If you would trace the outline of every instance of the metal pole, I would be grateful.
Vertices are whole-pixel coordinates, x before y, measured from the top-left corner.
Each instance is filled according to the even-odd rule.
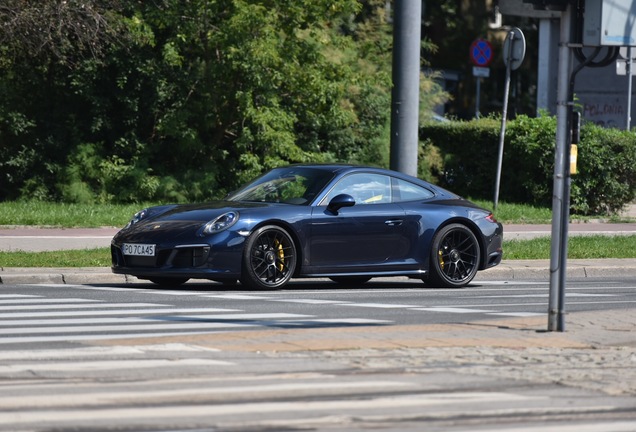
[[[566,196],[567,182],[567,175],[566,166],[569,162],[567,147],[569,118],[569,79],[571,68],[571,52],[568,46],[571,34],[572,10],[573,5],[569,4],[561,16],[558,73],[557,104],[557,123],[553,191],[553,204],[550,270],[550,285],[548,319],[548,331],[564,331],[562,303],[564,297],[567,254],[568,217],[564,209],[569,207],[569,196]]]
[[[394,26],[392,76],[393,80],[391,130],[391,156],[390,164],[392,169],[417,177],[418,165],[419,123],[419,89],[420,67],[421,21],[422,1],[396,0],[394,11]]]
[[[481,83],[481,79],[480,77],[476,77],[476,95],[475,114],[475,118],[479,119],[480,117],[480,103]]]
[[[631,125],[631,110],[632,88],[632,48],[633,47],[629,46],[627,52],[628,53],[626,63],[626,73],[628,80],[628,90],[627,117],[627,121],[626,130],[630,131]]]
[[[501,127],[499,139],[498,158],[496,180],[494,199],[494,210],[497,211],[500,187],[500,183],[502,168],[506,126],[510,83],[510,79],[512,63],[512,51],[515,34],[514,32],[509,32],[508,36],[509,40],[508,45],[508,52],[504,54],[507,59],[506,76],[505,81],[504,96]]]

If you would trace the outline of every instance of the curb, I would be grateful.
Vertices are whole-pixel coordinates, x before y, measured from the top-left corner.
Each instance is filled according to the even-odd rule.
[[[636,259],[599,259],[591,260],[581,259],[579,260],[568,260],[566,271],[566,279],[573,279],[596,278],[619,277],[636,277]],[[499,265],[491,269],[478,273],[475,280],[489,280],[494,279],[515,280],[519,279],[546,280],[550,279],[550,260],[505,260]]]

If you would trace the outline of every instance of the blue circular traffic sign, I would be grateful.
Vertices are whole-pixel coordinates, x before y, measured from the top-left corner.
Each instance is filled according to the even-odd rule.
[[[472,62],[475,66],[484,67],[488,66],[491,62],[493,58],[493,51],[492,46],[488,40],[482,39],[477,39],[471,44],[470,51],[470,58]]]

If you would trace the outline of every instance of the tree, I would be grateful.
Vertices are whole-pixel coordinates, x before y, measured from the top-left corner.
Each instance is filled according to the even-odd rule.
[[[34,57],[47,60],[55,60],[64,64],[74,63],[78,57],[89,55],[100,57],[110,44],[117,42],[120,35],[119,21],[116,13],[119,8],[116,0],[89,1],[79,0],[4,0],[0,6],[0,43],[5,49],[4,54],[10,57]]]
[[[0,134],[0,164],[4,177],[0,185],[0,200],[31,196],[69,201],[172,201],[201,200],[219,197],[242,182],[268,168],[295,162],[347,161],[382,165],[388,162],[388,126],[390,107],[390,24],[382,1],[326,0],[189,0],[159,0],[140,2],[92,1],[46,2],[47,16],[36,10],[35,1],[13,0],[0,19],[33,31],[37,15],[50,36],[29,39],[30,32],[10,43],[0,57]],[[92,16],[97,24],[89,29],[72,25],[71,20],[88,20]],[[63,18],[57,26],[47,22],[58,16]],[[25,11],[16,11],[21,4],[28,6]]]

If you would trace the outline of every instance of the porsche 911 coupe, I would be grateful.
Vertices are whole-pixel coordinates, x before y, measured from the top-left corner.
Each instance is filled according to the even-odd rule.
[[[113,273],[131,275],[163,285],[180,285],[191,279],[206,279],[230,284],[238,282],[251,289],[274,289],[284,287],[292,278],[325,277],[344,284],[361,284],[374,277],[403,276],[420,279],[430,286],[457,288],[467,286],[479,271],[498,265],[501,261],[503,229],[490,212],[446,190],[416,178],[395,171],[361,166],[332,164],[328,165],[294,165],[273,169],[222,200],[203,204],[165,205],[147,208],[136,213],[129,223],[114,236],[111,245]]]

